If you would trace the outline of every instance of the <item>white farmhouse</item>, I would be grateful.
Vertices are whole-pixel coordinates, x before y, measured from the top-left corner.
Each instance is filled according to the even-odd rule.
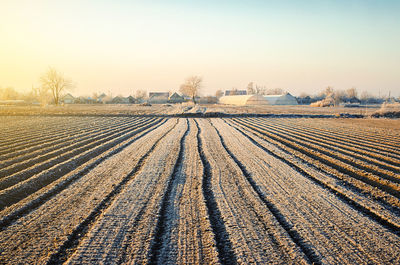
[[[259,95],[233,95],[231,96],[224,96],[219,99],[219,103],[223,104],[232,105],[266,105],[270,104],[268,102],[263,96]]]

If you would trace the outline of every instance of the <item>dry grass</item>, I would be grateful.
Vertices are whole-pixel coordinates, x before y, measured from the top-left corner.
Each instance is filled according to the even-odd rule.
[[[372,114],[371,116],[373,117],[377,117],[396,118],[400,118],[400,103],[396,102],[397,103],[384,103],[382,104],[380,109]]]

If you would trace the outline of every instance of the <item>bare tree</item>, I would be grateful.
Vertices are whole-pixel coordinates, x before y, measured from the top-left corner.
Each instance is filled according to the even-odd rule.
[[[201,88],[202,84],[202,77],[196,76],[190,76],[192,77],[188,77],[185,81],[180,87],[180,92],[181,92],[185,95],[191,97],[194,103],[196,104],[195,98],[198,94]]]
[[[333,87],[329,86],[328,87],[327,86],[323,92],[321,92],[321,96],[325,98],[330,96],[334,94],[334,92]]]
[[[280,88],[276,88],[272,89],[268,89],[266,92],[267,95],[280,95],[284,94],[284,90]]]
[[[254,84],[255,83],[251,82],[247,85],[247,94],[249,95],[256,94],[256,92],[254,88]]]
[[[224,94],[225,93],[221,90],[217,90],[215,94],[215,95],[218,99],[222,97]]]
[[[18,99],[20,95],[19,94],[13,87],[7,87],[3,89],[1,87],[0,90],[0,99],[7,100],[14,100]]]
[[[138,101],[139,102],[141,103],[142,102],[146,99],[147,95],[147,92],[144,90],[137,90],[135,94],[135,96]]]
[[[49,93],[49,89],[46,87],[41,86],[37,87],[32,86],[32,92],[31,92],[34,98],[43,106],[47,105],[50,100],[51,97]]]
[[[349,99],[352,98],[357,98],[358,94],[357,89],[354,87],[350,88],[346,90],[346,95]]]
[[[255,94],[261,95],[265,95],[267,91],[266,92],[266,88],[267,87],[263,86],[256,85],[254,90]]]
[[[40,78],[41,84],[42,82],[42,88],[50,91],[53,97],[54,103],[57,105],[59,105],[62,94],[65,90],[71,89],[73,87],[72,82],[71,80],[64,77],[61,73],[57,72],[54,68],[50,67],[48,71]]]
[[[232,88],[230,92],[230,95],[239,95],[238,89],[236,88]]]
[[[335,106],[337,106],[342,102],[345,100],[346,96],[346,92],[345,92],[341,90],[335,90],[332,95],[333,95]]]

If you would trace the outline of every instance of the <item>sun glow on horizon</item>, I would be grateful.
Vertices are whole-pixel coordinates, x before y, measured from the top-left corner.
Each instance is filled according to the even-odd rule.
[[[195,74],[204,77],[204,94],[212,94],[218,89],[244,88],[250,81],[272,88],[281,87],[297,94],[302,92],[313,93],[329,85],[339,89],[346,89],[353,86],[376,94],[380,91],[392,91],[393,96],[400,96],[400,20],[398,16],[400,3],[395,1],[291,1],[247,1],[190,3],[181,1],[158,1],[144,4],[137,1],[91,1],[83,3],[79,1],[6,1],[0,3],[2,22],[0,29],[0,87],[12,86],[20,91],[25,91],[38,84],[40,75],[51,65],[76,82],[75,94],[86,94],[111,91],[115,94],[128,94],[139,89],[159,91],[177,90],[186,77]]]

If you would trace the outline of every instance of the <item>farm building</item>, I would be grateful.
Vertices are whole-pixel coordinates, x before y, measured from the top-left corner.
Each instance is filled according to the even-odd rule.
[[[235,89],[231,90],[225,90],[225,96],[238,95],[247,95],[247,91],[245,90],[238,90]]]
[[[149,92],[149,98],[156,97],[167,97],[168,99],[169,95],[169,92]]]
[[[232,96],[224,96],[219,99],[219,103],[223,104],[234,105],[266,105],[270,104],[268,102],[263,96],[259,95],[234,95]]]
[[[180,103],[184,102],[184,100],[183,96],[182,96],[175,92],[176,93],[174,93],[168,98],[168,102],[171,103]]]
[[[169,96],[169,92],[150,92],[149,95],[148,103],[155,104],[163,104],[168,102]]]
[[[298,105],[296,98],[289,93],[285,93],[287,94],[279,95],[267,95],[263,96],[268,102],[269,105]]]
[[[68,94],[67,94],[62,98],[62,102],[65,104],[70,104],[74,103],[75,99],[69,92]]]
[[[97,97],[97,102],[100,103],[105,103],[106,99],[107,99],[107,95],[103,93]]]
[[[111,100],[111,104],[128,104],[130,103],[129,99],[121,96],[117,96],[115,97]]]

